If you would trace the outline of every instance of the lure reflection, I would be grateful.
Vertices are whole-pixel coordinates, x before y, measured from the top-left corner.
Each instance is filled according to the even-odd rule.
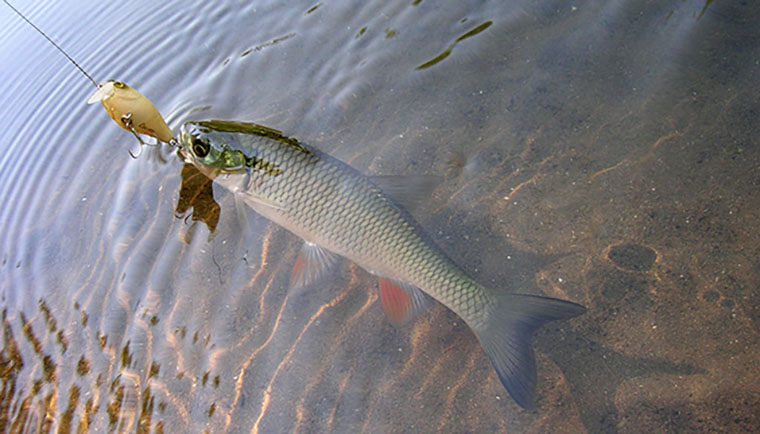
[[[157,146],[146,142],[141,138],[140,133],[154,138],[161,142],[174,145],[175,141],[173,134],[160,113],[149,99],[135,89],[122,82],[110,80],[99,85],[97,91],[87,100],[89,105],[100,101],[107,113],[121,128],[133,134],[142,145]],[[130,155],[135,158],[140,155],[134,155],[130,150]]]

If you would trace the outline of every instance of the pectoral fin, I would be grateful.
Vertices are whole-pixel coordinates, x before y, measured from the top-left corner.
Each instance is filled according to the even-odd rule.
[[[389,319],[394,325],[399,326],[407,323],[413,319],[417,314],[423,310],[427,303],[427,298],[422,291],[413,286],[394,281],[386,278],[380,278],[379,283],[381,295],[381,300],[384,311]]]
[[[298,289],[310,285],[325,274],[337,260],[337,256],[317,245],[309,242],[305,242],[296,260],[291,276],[290,285],[292,289]]]

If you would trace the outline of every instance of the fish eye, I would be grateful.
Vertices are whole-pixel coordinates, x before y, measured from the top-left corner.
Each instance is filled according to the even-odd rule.
[[[199,138],[195,137],[192,140],[192,148],[193,152],[197,157],[202,158],[206,157],[209,152],[209,145]]]
[[[119,89],[122,89],[126,87],[126,86],[123,82],[117,81],[115,81],[114,84],[115,87]]]

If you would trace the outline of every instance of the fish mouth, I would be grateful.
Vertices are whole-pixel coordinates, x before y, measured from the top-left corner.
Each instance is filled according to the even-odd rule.
[[[185,149],[180,147],[177,151],[177,154],[184,163],[192,163],[192,158],[189,154],[189,153],[185,151]]]
[[[185,141],[189,135],[188,126],[188,122],[184,123],[180,126],[180,138],[181,142],[185,142]]]
[[[192,141],[192,136],[189,130],[187,123],[181,125],[180,129],[179,140],[179,148],[177,153],[184,162],[187,163],[193,164],[195,160],[193,153],[187,150],[187,148]]]

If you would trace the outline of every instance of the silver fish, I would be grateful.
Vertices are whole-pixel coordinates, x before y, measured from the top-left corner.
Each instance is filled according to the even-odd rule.
[[[390,320],[398,324],[406,322],[423,308],[426,299],[421,290],[452,310],[474,331],[505,387],[516,402],[524,408],[533,408],[536,378],[536,366],[531,341],[534,331],[549,321],[571,318],[584,312],[584,306],[566,301],[538,296],[500,293],[486,288],[472,280],[445,254],[437,247],[410,215],[391,198],[375,181],[340,161],[284,135],[280,131],[254,124],[228,121],[187,122],[181,127],[180,144],[184,158],[226,188],[243,197],[246,203],[264,216],[307,241],[296,262],[291,279],[292,286],[306,286],[323,274],[339,255],[349,259],[379,278],[382,305]]]

